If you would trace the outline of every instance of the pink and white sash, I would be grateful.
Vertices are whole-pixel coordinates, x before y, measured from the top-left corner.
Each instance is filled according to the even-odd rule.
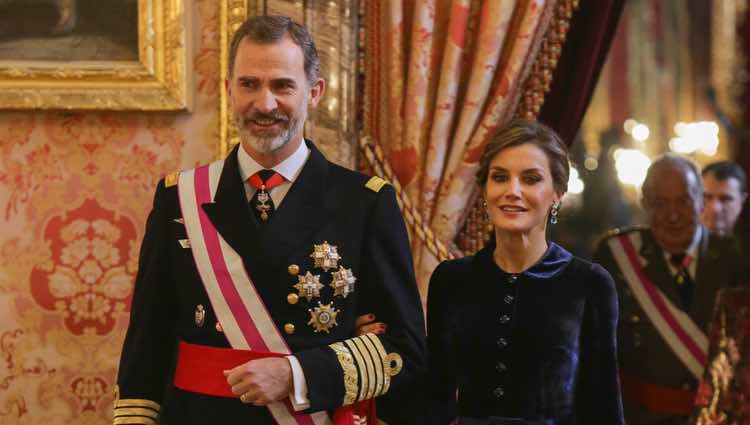
[[[224,159],[198,168],[180,173],[178,184],[179,200],[190,245],[197,268],[215,313],[231,346],[236,349],[251,349],[286,354],[290,354],[290,350],[254,286],[239,254],[226,243],[200,205],[213,202],[224,163]],[[289,403],[276,402],[268,406],[271,414],[279,425],[331,425],[331,419],[325,411],[307,415],[295,414]]]
[[[619,267],[630,289],[650,320],[667,344],[695,377],[699,379],[703,376],[704,368],[707,362],[708,339],[698,325],[682,310],[674,306],[658,287],[653,284],[645,273],[638,253],[642,242],[639,232],[632,232],[608,239],[608,244]]]

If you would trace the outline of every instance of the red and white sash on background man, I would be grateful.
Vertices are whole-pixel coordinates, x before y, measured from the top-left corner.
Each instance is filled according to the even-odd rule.
[[[619,267],[630,289],[646,314],[666,343],[694,376],[698,379],[702,378],[705,366],[707,362],[708,338],[689,316],[686,312],[674,306],[658,287],[654,285],[646,275],[642,266],[639,252],[642,241],[639,232],[629,232],[609,239],[608,244]]]
[[[198,168],[180,173],[178,185],[179,198],[185,226],[196,265],[215,313],[229,342],[234,349],[255,350],[286,354],[290,354],[290,350],[274,323],[246,270],[242,259],[236,251],[230,247],[214,227],[200,205],[213,202],[224,163],[224,159]],[[331,419],[325,411],[308,415],[295,413],[289,403],[275,402],[268,406],[271,414],[279,425],[331,425]]]

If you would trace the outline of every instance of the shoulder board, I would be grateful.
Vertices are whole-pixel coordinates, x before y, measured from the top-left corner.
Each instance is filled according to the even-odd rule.
[[[180,172],[175,172],[165,176],[164,181],[165,188],[168,188],[177,185]]]
[[[629,233],[642,231],[646,229],[646,227],[641,225],[635,225],[622,228],[615,228],[607,231],[603,238],[607,238],[623,234],[627,234]]]
[[[365,187],[377,193],[378,192],[387,184],[388,184],[387,181],[377,176],[372,176],[365,185]]]

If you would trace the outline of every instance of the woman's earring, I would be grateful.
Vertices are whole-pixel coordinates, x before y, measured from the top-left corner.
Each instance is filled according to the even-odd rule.
[[[557,224],[558,222],[558,216],[560,205],[559,203],[553,205],[551,210],[550,213],[550,223],[553,224]]]

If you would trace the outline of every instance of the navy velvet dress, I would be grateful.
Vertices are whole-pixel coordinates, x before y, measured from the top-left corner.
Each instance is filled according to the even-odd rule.
[[[460,417],[459,424],[623,425],[622,408],[616,354],[617,298],[612,278],[602,267],[576,257],[552,242],[542,259],[522,274],[509,274],[500,269],[493,260],[494,241],[473,256],[441,263],[432,275],[428,296],[427,314],[430,361],[427,392],[430,398],[428,412],[430,425],[449,424],[453,418]]]

